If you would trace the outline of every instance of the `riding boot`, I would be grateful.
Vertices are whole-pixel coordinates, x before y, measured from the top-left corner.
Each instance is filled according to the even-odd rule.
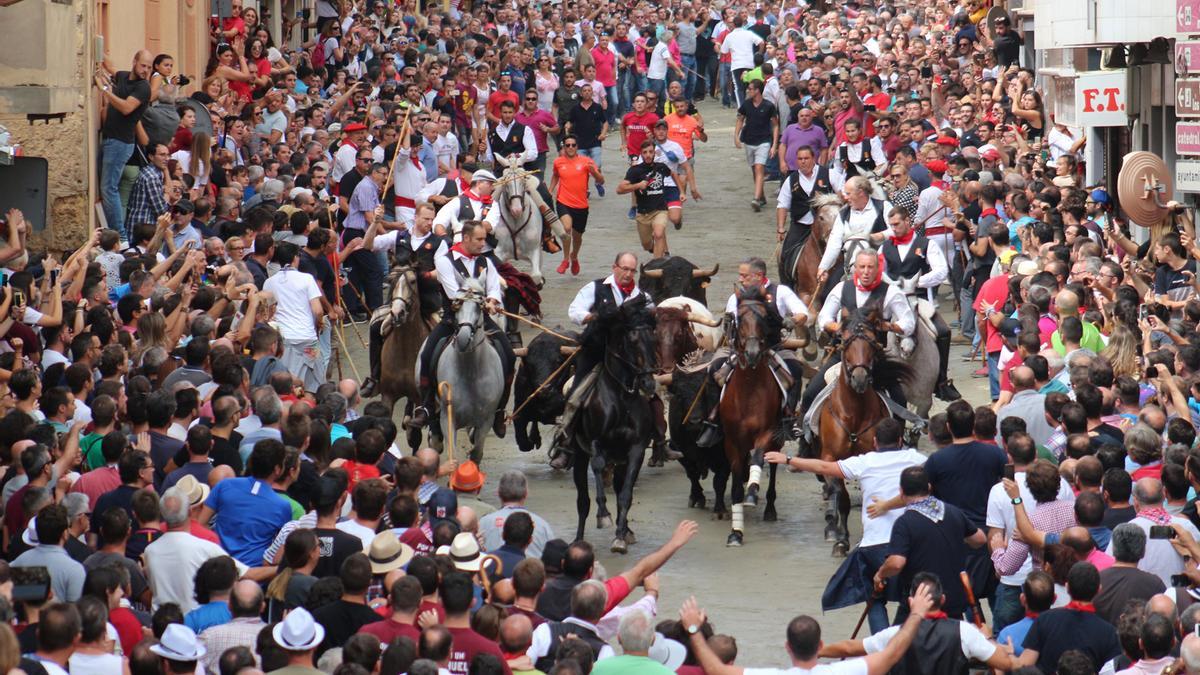
[[[505,377],[504,391],[495,414],[493,425],[493,431],[498,438],[504,438],[506,434],[506,426],[507,422],[506,413],[506,409],[512,385],[513,375],[510,374]]]
[[[715,447],[723,438],[723,431],[720,425],[719,410],[719,405],[716,405],[710,412],[703,422],[704,430],[698,438],[696,442],[699,447]]]
[[[558,470],[564,470],[570,466],[574,450],[569,440],[574,434],[574,420],[584,392],[580,391],[584,386],[580,383],[568,394],[560,421],[553,438],[549,452],[551,467]]]
[[[540,205],[540,210],[543,218],[542,247],[544,251],[552,254],[561,251],[561,247],[554,236],[554,225],[559,223],[559,218],[553,209],[546,205]]]
[[[951,343],[951,335],[936,337],[936,342],[939,354],[939,362],[938,381],[935,394],[939,399],[949,402],[962,398],[960,393],[953,384],[952,380],[948,378],[947,373]]]
[[[435,406],[434,390],[427,380],[423,379],[419,386],[419,392],[421,396],[422,404],[414,408],[409,424],[410,428],[418,429],[423,428],[429,424],[431,412]]]
[[[369,327],[369,357],[370,371],[368,376],[362,383],[360,387],[360,394],[364,399],[373,397],[377,389],[381,373],[381,366],[380,366],[382,346],[384,338],[381,333],[381,323],[372,323]]]

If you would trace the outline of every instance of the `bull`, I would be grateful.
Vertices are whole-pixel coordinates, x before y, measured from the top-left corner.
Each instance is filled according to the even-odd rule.
[[[565,404],[564,386],[573,373],[574,364],[560,369],[566,359],[562,347],[569,347],[572,343],[548,333],[541,333],[531,340],[528,346],[513,350],[522,360],[514,379],[514,402],[516,412],[513,417],[515,438],[520,451],[525,452],[541,447],[539,424],[555,424],[563,412]],[[578,334],[565,333],[574,337]]]
[[[700,268],[681,256],[672,256],[653,260],[642,265],[639,286],[655,299],[685,296],[698,302],[702,307],[707,305],[706,288],[719,270],[719,263],[707,269]]]

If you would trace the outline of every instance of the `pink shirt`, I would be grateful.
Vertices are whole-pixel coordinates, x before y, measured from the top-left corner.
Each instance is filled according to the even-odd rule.
[[[616,70],[615,65],[616,59],[616,55],[609,49],[598,46],[592,49],[591,52],[596,70],[596,80],[606,87],[616,86]]]
[[[531,129],[534,134],[539,154],[544,153],[548,151],[547,139],[547,133],[540,128],[539,124],[543,124],[549,127],[554,127],[557,123],[553,116],[548,112],[539,108],[532,114],[527,114],[523,108],[515,115],[516,121]]]
[[[1085,560],[1094,565],[1098,571],[1102,571],[1112,566],[1115,561],[1114,557],[1097,548],[1092,551]]]

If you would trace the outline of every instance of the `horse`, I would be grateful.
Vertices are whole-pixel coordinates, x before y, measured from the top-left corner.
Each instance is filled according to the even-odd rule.
[[[938,377],[937,367],[939,362],[939,355],[936,343],[936,330],[933,326],[930,319],[923,316],[923,312],[934,312],[937,308],[930,303],[918,299],[916,294],[925,292],[916,288],[918,278],[894,282],[905,293],[916,320],[912,349],[906,352],[901,346],[903,341],[894,333],[889,334],[888,352],[907,362],[927,367],[914,368],[914,376],[902,385],[908,404],[920,418],[927,419],[932,405]],[[885,282],[894,283],[885,273]]]
[[[737,289],[737,327],[732,344],[734,368],[727,382],[719,406],[720,421],[724,431],[724,452],[729,468],[728,472],[716,471],[714,483],[717,495],[723,494],[725,482],[732,474],[731,498],[732,506],[731,531],[727,539],[727,546],[741,546],[743,542],[743,507],[757,505],[757,497],[765,453],[779,451],[784,443],[778,418],[783,396],[770,369],[771,356],[764,334],[768,300],[760,287]],[[763,520],[769,523],[778,520],[775,505],[777,466],[772,463]]]
[[[817,280],[818,268],[828,237],[844,203],[841,197],[835,194],[818,194],[809,202],[814,217],[810,235],[798,251],[793,248],[782,249],[780,259],[781,283],[787,283],[792,280],[794,290],[810,310],[810,322],[815,322],[819,309],[815,300],[820,290]],[[815,345],[810,341],[811,349],[806,349],[805,357],[811,361],[816,359]]]
[[[405,418],[411,416],[415,402],[421,400],[414,370],[403,365],[414,361],[419,353],[422,343],[430,333],[430,327],[422,317],[422,308],[416,269],[410,266],[396,268],[392,273],[393,287],[390,316],[384,318],[383,328],[385,335],[380,355],[380,378],[379,389],[382,401],[391,412],[400,399],[406,399]],[[408,444],[413,451],[420,447],[421,434],[419,429],[410,429],[407,433]]]
[[[510,158],[509,164],[498,181],[499,195],[500,220],[494,232],[497,242],[495,249],[498,260],[504,262],[525,260],[531,263],[531,275],[539,288],[543,286],[544,280],[541,269],[543,216],[529,192],[524,178],[526,173],[514,159]]]
[[[456,278],[463,294],[453,305],[456,331],[450,343],[442,351],[436,362],[436,371],[439,379],[437,401],[440,413],[440,424],[435,428],[442,438],[434,440],[441,442],[448,438],[453,442],[454,432],[458,429],[468,429],[472,440],[471,460],[479,463],[482,458],[484,442],[502,398],[505,384],[501,356],[486,334],[483,309],[486,291],[481,279],[464,276],[456,272]],[[441,382],[451,384],[449,394],[452,399],[452,416],[445,414],[447,401]],[[449,427],[453,416],[454,428]]]
[[[706,508],[706,498],[701,482],[712,469],[714,473],[725,463],[723,454],[715,448],[702,448],[696,442],[704,429],[703,421],[719,398],[720,388],[708,384],[709,376],[703,362],[703,355],[712,353],[724,338],[718,322],[707,310],[689,298],[671,298],[656,305],[656,348],[659,370],[665,377],[668,395],[671,402],[667,417],[671,445],[683,455],[680,461],[691,484],[688,508]],[[724,490],[716,496],[716,513],[724,515]]]
[[[874,308],[864,312],[857,312],[840,330],[841,363],[835,386],[820,408],[818,420],[818,433],[814,438],[812,449],[822,460],[833,462],[873,450],[875,427],[890,414],[878,391],[885,390],[895,383],[904,383],[912,379],[913,369],[909,364],[889,357],[879,340],[881,318],[879,310]],[[834,557],[845,557],[849,550],[848,522],[850,507],[849,494],[843,479],[827,478],[825,491],[831,499],[826,513],[825,538],[834,540],[833,553]]]
[[[588,491],[588,469],[592,471],[596,482],[597,528],[607,527],[612,521],[606,505],[603,475],[606,467],[613,467],[612,484],[617,496],[617,520],[611,552],[624,554],[636,540],[628,522],[634,487],[654,430],[655,419],[650,400],[655,391],[654,315],[649,311],[643,295],[624,304],[610,316],[597,317],[598,324],[592,329],[602,331],[605,337],[605,351],[601,363],[597,365],[595,383],[580,405],[573,442],[577,449],[573,472],[577,495],[578,526],[576,539],[582,540],[590,507]]]

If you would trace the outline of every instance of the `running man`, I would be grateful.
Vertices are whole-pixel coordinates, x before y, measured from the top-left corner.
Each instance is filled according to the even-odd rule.
[[[591,159],[578,153],[579,143],[574,135],[568,134],[562,141],[562,154],[553,162],[550,189],[557,203],[557,212],[568,236],[564,238],[564,257],[556,271],[563,275],[569,266],[573,275],[578,275],[580,271],[578,256],[589,215],[588,191],[589,177],[595,180],[598,192],[604,181],[604,176]]]
[[[628,169],[624,179],[618,187],[618,194],[635,193],[637,203],[637,215],[636,220],[638,232],[643,248],[652,253],[654,258],[663,258],[667,253],[666,227],[668,220],[668,208],[665,190],[668,179],[673,179],[678,186],[680,178],[666,165],[656,160],[657,146],[653,140],[646,139],[641,146],[641,163],[632,166]],[[686,198],[680,194],[681,203]]]
[[[779,137],[778,119],[774,104],[763,97],[763,81],[753,79],[746,88],[747,96],[738,109],[734,132],[735,148],[745,148],[746,157],[752,171],[754,183],[754,198],[751,203],[753,210],[758,213],[766,203],[764,195],[765,167],[767,161],[776,156]]]
[[[682,196],[688,184],[694,182],[691,176],[691,168],[682,145],[668,138],[668,122],[660,119],[655,125],[653,131],[653,140],[656,146],[655,161],[665,164],[671,171],[673,175],[679,175],[684,181],[677,185],[673,179],[668,179],[664,192],[667,203],[669,219],[676,230],[680,230],[682,226]]]

